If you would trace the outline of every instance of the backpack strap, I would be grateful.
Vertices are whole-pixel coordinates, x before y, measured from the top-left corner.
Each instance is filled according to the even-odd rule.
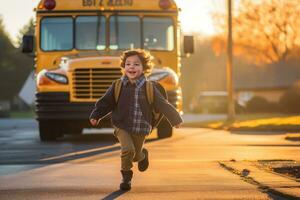
[[[148,101],[151,106],[153,105],[154,99],[154,90],[153,86],[154,87],[151,81],[146,81],[146,96]]]
[[[118,101],[121,89],[122,83],[123,82],[119,79],[115,81],[114,84],[114,94],[115,102],[118,103]]]
[[[146,81],[146,94],[149,105],[150,104],[152,111],[153,118],[152,129],[155,127],[157,127],[161,120],[162,120],[163,116],[162,114],[158,112],[154,109],[154,104],[153,106],[154,102],[154,83],[153,83],[150,81]]]

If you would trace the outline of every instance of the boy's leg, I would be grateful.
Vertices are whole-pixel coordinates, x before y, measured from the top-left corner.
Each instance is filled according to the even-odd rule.
[[[120,143],[121,147],[121,170],[126,171],[130,171],[133,166],[132,162],[135,155],[135,147],[132,139],[129,133],[122,129],[117,129],[115,133],[115,135],[118,139]]]
[[[145,155],[143,151],[142,152],[145,139],[145,135],[141,134],[131,134],[132,139],[135,149],[135,155],[133,159],[133,162],[138,162],[144,159],[145,157]]]
[[[143,149],[143,145],[145,140],[145,135],[133,134],[131,135],[133,139],[132,138],[135,148],[136,152],[135,156],[133,160],[135,163],[137,160],[138,164],[138,170],[142,172],[147,170],[149,165],[148,151],[144,148]]]

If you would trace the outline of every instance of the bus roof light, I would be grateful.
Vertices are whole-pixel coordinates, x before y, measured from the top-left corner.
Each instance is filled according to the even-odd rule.
[[[171,8],[171,1],[169,0],[160,0],[159,3],[160,8],[164,9],[165,10]]]
[[[44,7],[48,10],[53,10],[56,6],[56,1],[54,0],[45,0],[44,3]]]

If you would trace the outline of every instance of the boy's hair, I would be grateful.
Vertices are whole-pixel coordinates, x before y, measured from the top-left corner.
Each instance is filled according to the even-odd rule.
[[[124,68],[125,68],[125,63],[127,58],[131,56],[137,55],[141,61],[142,63],[144,73],[150,73],[153,67],[152,58],[151,54],[148,51],[140,49],[134,49],[130,50],[124,51],[122,55],[121,56],[121,67]]]

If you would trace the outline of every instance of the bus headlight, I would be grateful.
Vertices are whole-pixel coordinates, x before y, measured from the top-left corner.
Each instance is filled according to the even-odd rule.
[[[158,81],[168,76],[170,74],[166,71],[159,71],[161,72],[156,72],[155,74],[155,72],[149,75],[148,78],[150,81]]]
[[[152,73],[148,76],[148,79],[151,81],[156,81],[163,85],[167,90],[172,90],[176,88],[178,84],[178,77],[174,71],[168,68],[164,68],[162,69],[153,69]]]
[[[64,84],[68,84],[68,80],[66,76],[65,75],[51,72],[50,73],[49,71],[45,73],[45,76],[54,81],[58,83]]]
[[[37,75],[37,85],[47,85],[64,84],[68,84],[68,77],[67,79],[66,75],[54,72],[51,72],[44,69],[45,70],[40,71]]]

